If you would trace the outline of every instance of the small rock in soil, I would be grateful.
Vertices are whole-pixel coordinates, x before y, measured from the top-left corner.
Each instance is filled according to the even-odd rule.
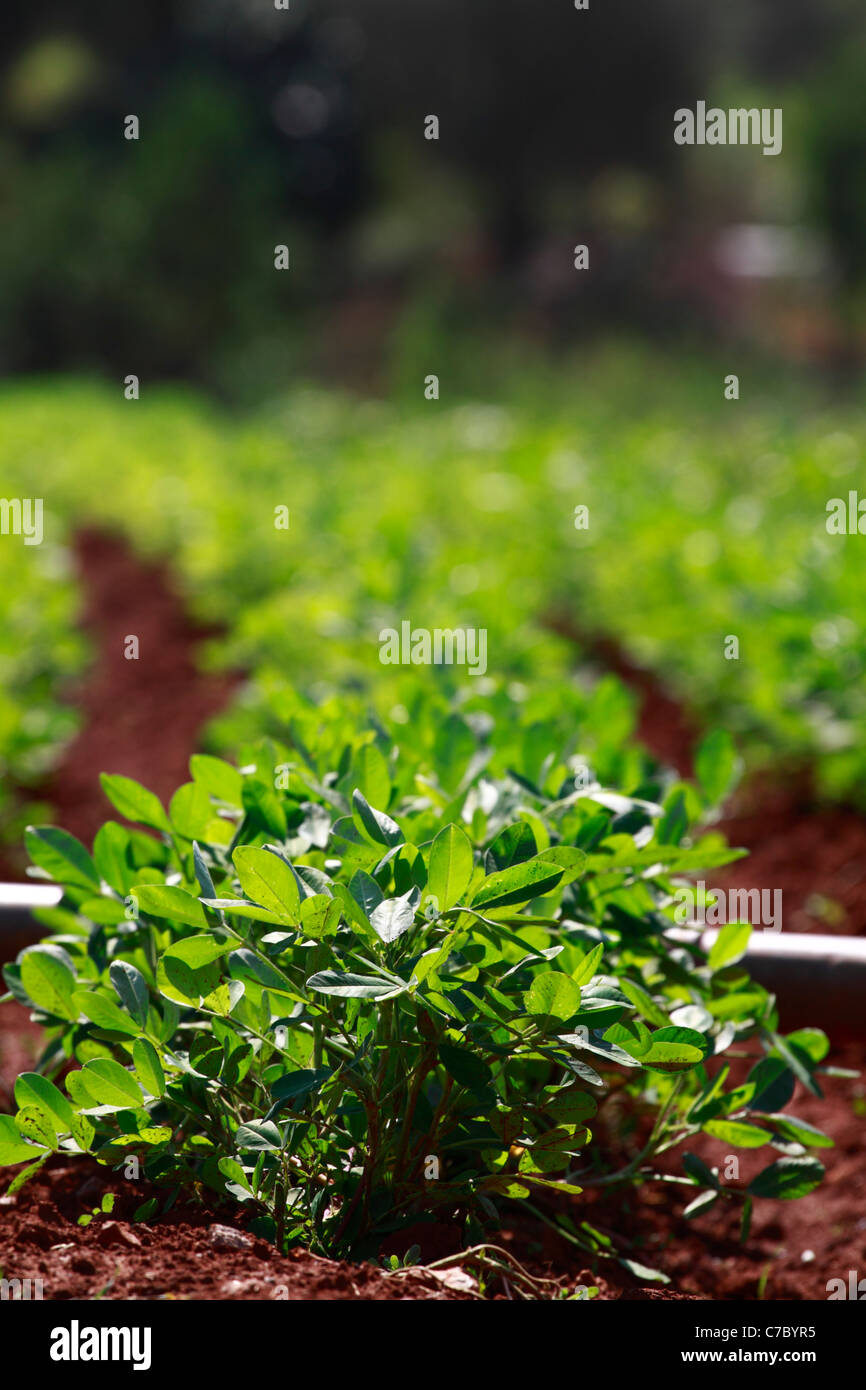
[[[461,1292],[478,1292],[478,1285],[477,1280],[463,1270],[456,1268],[441,1270],[430,1269],[425,1272],[450,1289]]]
[[[251,1237],[245,1233],[221,1224],[213,1224],[209,1230],[209,1242],[214,1249],[227,1251],[252,1250],[254,1242]]]
[[[221,1291],[223,1297],[232,1298],[245,1295],[250,1296],[259,1296],[261,1292],[261,1283],[255,1279],[240,1279],[234,1278],[223,1284]]]
[[[97,1242],[102,1246],[125,1244],[132,1246],[140,1246],[141,1242],[136,1235],[115,1221],[108,1221],[103,1223],[98,1227],[96,1235]]]

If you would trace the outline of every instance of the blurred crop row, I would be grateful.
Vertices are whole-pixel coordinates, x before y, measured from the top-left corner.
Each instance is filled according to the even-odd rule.
[[[519,0],[430,0],[411,8],[402,0],[299,0],[278,13],[271,0],[162,0],[143,6],[8,0],[0,82],[0,367],[9,372],[80,369],[194,379],[234,400],[257,399],[310,369],[355,380],[374,374],[385,328],[420,294],[433,294],[475,325],[575,342],[614,325],[661,336],[687,329],[708,341],[755,341],[799,360],[835,364],[862,361],[866,342],[866,94],[862,80],[866,35],[860,0],[695,6],[690,0],[630,0],[578,14],[569,0],[549,0],[529,13]],[[727,107],[770,107],[784,110],[784,150],[774,159],[757,149],[681,148],[673,144],[674,111],[701,99]],[[570,250],[577,241],[592,247],[591,274],[575,275]],[[291,245],[292,273],[274,276],[274,244]],[[438,141],[423,138],[429,113],[441,121]],[[123,138],[129,113],[141,124],[137,141]]]
[[[225,626],[205,660],[242,667],[251,679],[209,737],[224,749],[262,730],[283,733],[293,691],[344,692],[407,721],[414,687],[483,690],[488,682],[542,691],[586,679],[586,655],[550,627],[563,618],[582,638],[610,634],[704,714],[736,734],[753,764],[780,758],[815,761],[822,790],[839,797],[859,796],[866,753],[863,538],[827,533],[827,502],[856,490],[865,429],[855,404],[807,392],[800,382],[743,373],[740,401],[725,401],[721,367],[621,348],[583,363],[496,368],[500,390],[472,399],[425,401],[422,377],[388,404],[300,386],[254,416],[231,417],[189,393],[145,389],[140,401],[125,401],[121,389],[71,379],[8,386],[1,395],[0,475],[6,497],[42,497],[45,537],[38,547],[10,534],[0,538],[4,603],[0,625],[0,750],[7,782],[36,785],[73,720],[61,699],[64,679],[85,667],[89,654],[73,623],[80,600],[67,545],[77,527],[94,524],[121,532],[137,551],[168,558],[196,615]],[[381,632],[407,622],[424,629],[478,628],[487,631],[487,675],[472,677],[460,666],[396,667],[380,663]],[[585,527],[575,529],[575,507],[587,507]],[[288,529],[274,524],[279,508],[288,508]]]

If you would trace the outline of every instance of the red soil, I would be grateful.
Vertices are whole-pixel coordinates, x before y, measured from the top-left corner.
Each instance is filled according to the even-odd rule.
[[[792,775],[754,778],[738,789],[726,807],[724,817],[714,825],[735,846],[749,850],[748,857],[715,874],[707,874],[706,882],[716,888],[769,888],[783,891],[784,930],[866,935],[866,820],[861,812],[843,805],[818,805],[807,770]],[[654,674],[631,661],[616,643],[604,638],[587,638],[568,619],[554,618],[551,627],[576,641],[604,667],[623,679],[640,697],[637,739],[661,761],[677,769],[686,778],[692,774],[692,756],[702,732],[697,716],[672,696]]]
[[[77,685],[65,691],[66,699],[81,712],[81,727],[39,794],[52,808],[52,820],[89,844],[102,823],[115,813],[100,788],[99,773],[113,771],[138,779],[165,801],[189,778],[188,761],[203,726],[226,705],[240,678],[232,673],[205,674],[195,663],[196,647],[213,632],[193,624],[173,587],[166,565],[142,561],[120,540],[96,531],[82,531],[75,541],[75,553],[84,600],[81,621],[93,644],[96,659]],[[10,856],[0,875],[23,879],[24,860]],[[138,637],[139,659],[127,659],[124,654],[127,637]]]
[[[142,561],[121,541],[97,532],[83,531],[76,540],[76,552],[85,599],[82,621],[91,636],[97,655],[95,664],[85,675],[78,690],[68,693],[83,715],[81,731],[69,746],[43,792],[60,824],[88,842],[112,811],[98,784],[100,771],[116,772],[138,779],[166,801],[189,776],[188,761],[202,726],[225,706],[240,677],[234,674],[202,674],[195,662],[196,646],[213,633],[192,623],[173,587],[166,566]],[[138,636],[140,659],[128,661],[123,653],[127,636]]]

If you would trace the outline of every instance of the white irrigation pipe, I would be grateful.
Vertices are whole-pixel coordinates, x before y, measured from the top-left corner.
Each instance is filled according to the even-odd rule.
[[[777,996],[782,1026],[790,1028],[810,1024],[822,1028],[836,1040],[866,1037],[866,937],[776,932],[756,928],[753,932],[743,962],[754,979]],[[718,929],[696,929],[674,928],[666,935],[685,944],[698,942],[704,950],[710,950]]]
[[[17,883],[9,884],[0,882],[0,915],[4,921],[6,914],[12,912],[29,912],[37,908],[53,907],[58,905],[62,896],[62,889],[53,885],[21,884]]]
[[[835,1040],[866,1037],[866,938],[754,930],[744,962],[753,978],[778,997],[782,1027],[795,1027],[810,1023],[825,1030]],[[39,939],[41,928],[31,915],[34,909],[56,907],[62,896],[61,888],[43,884],[0,884],[0,962],[29,942]],[[671,928],[667,935],[673,941],[689,944],[699,942],[703,949],[709,950],[717,933],[715,929]]]

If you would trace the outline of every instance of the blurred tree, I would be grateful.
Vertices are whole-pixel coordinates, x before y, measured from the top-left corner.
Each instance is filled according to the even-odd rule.
[[[396,245],[417,271],[406,284],[430,283],[429,249],[475,219],[483,227],[484,249],[472,264],[478,283],[497,267],[511,286],[530,262],[551,303],[561,297],[562,247],[596,233],[620,286],[603,302],[603,312],[639,313],[652,262],[645,242],[648,207],[670,222],[700,221],[704,209],[671,134],[673,110],[710,95],[734,73],[745,84],[792,82],[818,71],[810,139],[813,201],[839,249],[849,280],[866,275],[866,197],[861,188],[863,159],[862,50],[849,44],[863,0],[728,0],[712,7],[687,0],[594,0],[586,12],[563,0],[294,0],[286,12],[267,0],[154,0],[127,6],[112,0],[6,0],[0,71],[0,212],[0,361],[10,371],[79,363],[111,367],[134,354],[141,371],[213,374],[213,364],[257,355],[253,345],[288,336],[299,312],[345,294],[354,273],[369,273],[376,257],[347,254],[344,232],[365,226],[378,211],[391,221],[378,243]],[[266,250],[291,235],[304,250],[304,273],[275,283]],[[122,139],[122,118],[131,111],[142,118],[142,139],[134,148]],[[423,119],[433,112],[442,122],[439,142],[423,142]]]

